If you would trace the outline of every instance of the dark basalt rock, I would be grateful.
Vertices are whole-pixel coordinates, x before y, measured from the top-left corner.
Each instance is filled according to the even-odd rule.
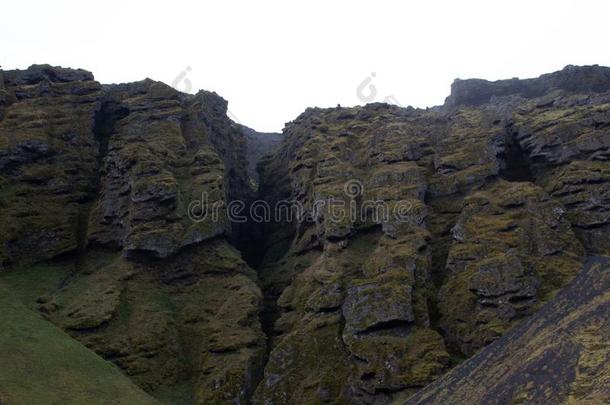
[[[525,81],[470,81],[458,86],[444,107],[423,111],[376,104],[353,108],[308,109],[286,127],[280,148],[261,162],[261,186],[268,203],[294,198],[304,206],[306,221],[267,225],[264,232],[267,255],[262,262],[260,278],[272,311],[268,314],[272,348],[263,379],[254,397],[256,403],[316,402],[321,391],[331,403],[383,404],[402,399],[435,379],[452,365],[449,352],[468,357],[501,337],[504,333],[536,312],[578,274],[585,253],[608,252],[606,235],[608,203],[604,189],[610,138],[604,123],[609,115],[607,67],[569,67],[560,72]],[[320,203],[330,198],[360,207],[367,201],[382,201],[387,208],[407,206],[400,220],[377,218],[370,215],[364,219],[343,217],[338,220]],[[353,200],[346,192],[346,183],[357,179],[362,189]],[[321,356],[320,342],[326,342]],[[328,293],[328,303],[320,297]]]
[[[57,67],[45,64],[43,65],[33,65],[25,70],[14,70],[4,71],[4,77],[5,85],[10,87],[14,86],[31,85],[46,81],[56,83],[81,82],[94,80],[93,74],[85,70]]]
[[[106,98],[113,103],[113,110],[122,110],[126,113],[112,125],[115,132],[107,134],[107,154],[104,159],[103,177],[101,183],[101,195],[92,212],[89,229],[90,239],[96,243],[122,247],[127,251],[147,251],[158,257],[167,257],[183,247],[222,235],[232,230],[225,218],[212,223],[211,216],[200,222],[194,222],[188,215],[188,204],[207,195],[210,206],[229,197],[223,190],[230,185],[222,161],[210,139],[206,137],[205,123],[193,123],[194,115],[203,114],[204,106],[212,100],[204,94],[188,97],[163,84],[148,80],[129,87],[114,87],[107,90]],[[226,108],[226,102],[220,102],[220,108]],[[105,111],[111,116],[113,111]]]
[[[351,333],[355,334],[376,328],[385,324],[396,323],[409,323],[414,321],[414,317],[412,307],[411,286],[404,287],[388,285],[377,285],[369,284],[367,285],[351,287],[348,291],[342,310],[346,322],[345,333]]]
[[[446,265],[448,272],[445,284],[441,287],[438,299],[441,316],[440,324],[449,341],[459,346],[464,353],[471,354],[503,334],[520,319],[529,315],[576,274],[584,252],[564,215],[565,211],[562,205],[545,194],[542,189],[526,182],[507,183],[501,181],[490,187],[474,193],[465,199],[461,213],[453,230],[454,240],[448,253]]]
[[[307,404],[312,403],[396,404],[428,385],[414,402],[603,402],[607,397],[607,288],[603,271],[580,269],[586,255],[610,255],[610,68],[596,66],[572,67],[534,79],[491,82],[480,80],[456,81],[444,106],[423,110],[376,103],[361,107],[309,108],[286,126],[282,134],[260,134],[227,118],[227,101],[207,90],[189,96],[151,79],[121,85],[99,85],[89,72],[39,65],[23,71],[0,71],[0,231],[0,282],[83,345],[116,364],[141,387],[165,403]],[[227,202],[241,199],[247,208],[257,194],[272,207],[289,200],[302,206],[302,214],[258,225],[252,217],[241,223],[227,221]],[[462,358],[475,357],[443,378]],[[205,203],[218,211],[201,216]]]
[[[99,355],[115,363],[142,388],[158,397],[185,396],[198,403],[245,403],[253,393],[264,353],[264,339],[258,318],[261,295],[254,272],[240,258],[228,241],[240,232],[226,220],[226,202],[232,199],[249,200],[253,193],[246,167],[246,138],[226,116],[227,102],[213,93],[203,91],[194,96],[183,94],[164,84],[147,79],[136,83],[102,86],[87,72],[40,65],[21,71],[2,72],[0,96],[0,263],[17,272],[17,279],[46,293],[33,304],[40,313]],[[216,217],[190,218],[188,208],[192,201],[201,201],[206,194],[209,204],[224,202]],[[41,282],[36,282],[37,273],[25,271],[34,263],[54,258]],[[60,278],[45,284],[59,273]],[[150,260],[171,257],[165,261]]]
[[[610,395],[607,369],[608,343],[610,336],[610,300],[607,295],[610,290],[610,261],[604,257],[592,257],[586,263],[583,269],[567,288],[530,318],[511,330],[504,336],[456,368],[409,399],[405,404],[470,404],[475,403],[498,404],[527,402],[532,403],[605,403]]]
[[[95,116],[100,107],[101,87],[88,72],[53,68],[41,65],[24,71],[5,71],[3,84],[6,103],[0,107],[2,111],[0,122],[0,180],[2,184],[0,222],[0,264],[17,263],[29,263],[50,258],[76,249],[83,244],[84,237],[81,233],[88,200],[94,198],[97,173],[98,145],[94,134]]]
[[[595,65],[582,67],[569,65],[561,71],[543,75],[534,79],[521,79],[515,78],[507,80],[490,81],[479,79],[472,79],[464,80],[456,79],[451,86],[451,94],[445,101],[445,107],[476,106],[490,102],[493,97],[500,97],[512,95],[516,95],[526,98],[533,98],[540,97],[557,90],[561,90],[582,93],[598,93],[610,91],[610,68]]]

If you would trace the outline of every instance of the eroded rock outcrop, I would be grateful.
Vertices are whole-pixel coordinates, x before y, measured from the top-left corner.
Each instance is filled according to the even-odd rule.
[[[464,200],[463,208],[456,224],[452,229],[453,242],[446,261],[447,279],[439,291],[438,305],[441,316],[440,324],[448,339],[459,346],[462,353],[471,354],[502,335],[524,317],[530,315],[577,274],[584,252],[565,217],[565,210],[559,201],[551,199],[542,189],[530,183],[500,181],[490,187],[473,193]]]
[[[389,398],[393,392],[425,384],[448,367],[449,358],[440,335],[430,327],[427,297],[431,290],[430,273],[430,252],[426,241],[430,236],[424,225],[426,212],[423,200],[426,188],[425,169],[432,153],[415,153],[421,161],[395,158],[396,151],[377,146],[386,124],[397,134],[397,121],[419,120],[417,116],[401,109],[382,105],[372,105],[363,109],[309,110],[285,130],[285,140],[274,161],[264,169],[274,173],[262,179],[290,178],[292,182],[266,186],[287,194],[281,187],[288,187],[293,198],[303,204],[305,220],[295,224],[294,233],[277,242],[273,234],[268,242],[284,244],[286,253],[278,260],[272,255],[263,265],[261,276],[265,290],[271,295],[278,294],[279,317],[274,326],[274,345],[256,399],[307,403],[315,400],[322,394],[329,401],[339,400],[352,403],[378,401]],[[363,215],[333,215],[333,204],[342,203],[344,207],[356,206],[361,208],[364,200],[382,200],[389,210],[408,208],[399,222],[393,215],[373,215],[364,208]],[[320,356],[316,355],[320,344],[333,352]],[[274,255],[277,248],[270,245],[270,252]],[[286,231],[280,228],[280,238]]]
[[[610,261],[603,257],[594,257],[588,260],[584,268],[567,288],[530,318],[513,329],[500,339],[402,404],[444,404],[449,402],[456,404],[486,403],[491,404],[524,403],[589,404],[607,403],[610,398],[608,364],[610,349]]]
[[[227,119],[227,102],[210,91],[188,96],[152,79],[121,85],[99,85],[88,72],[40,65],[24,71],[0,71],[0,258],[4,268],[0,280],[27,304],[90,349],[119,366],[139,386],[165,403],[309,404],[314,403],[384,404],[403,400],[432,382],[432,386],[413,401],[435,398],[451,402],[443,388],[462,380],[471,385],[486,379],[468,367],[503,370],[516,346],[501,337],[506,334],[523,343],[518,370],[528,373],[543,363],[551,370],[532,384],[511,372],[494,381],[490,393],[519,402],[549,398],[566,402],[602,398],[608,349],[604,344],[608,298],[602,272],[589,269],[578,277],[584,258],[591,254],[610,255],[610,69],[601,67],[571,67],[536,79],[456,82],[445,106],[424,110],[379,104],[350,108],[308,109],[278,134],[259,134]],[[234,199],[249,207],[258,185],[258,196],[272,207],[271,217],[260,222],[243,210],[237,214],[247,221],[229,221],[226,206]],[[564,345],[550,344],[550,355],[528,363],[544,337],[570,329],[577,333]],[[473,353],[475,357],[438,383],[434,381]],[[553,370],[555,362],[579,367],[576,373]],[[577,287],[561,292],[574,279],[591,287],[585,292]],[[455,401],[468,401],[467,391],[456,390]],[[565,300],[584,292],[572,305]],[[548,384],[565,387],[546,392]]]
[[[194,96],[183,94],[162,83],[149,80],[122,85],[100,86],[89,72],[45,66],[3,72],[0,124],[1,212],[0,258],[16,278],[8,281],[17,291],[21,282],[37,285],[38,296],[25,301],[90,349],[119,366],[137,384],[156,397],[170,403],[247,403],[264,364],[265,339],[258,320],[262,297],[255,274],[229,242],[240,238],[241,225],[228,222],[225,205],[232,199],[251,200],[253,192],[246,166],[246,140],[240,129],[226,117],[227,102],[215,94],[203,91]],[[23,267],[52,258],[60,262],[52,262],[50,276],[27,272]]]
[[[94,198],[99,145],[94,136],[95,114],[100,109],[101,87],[89,72],[54,68],[41,64],[24,71],[3,71],[4,81],[0,96],[3,100],[0,115],[0,171],[1,197],[0,226],[2,230],[0,248],[0,264],[21,263],[26,264],[38,260],[44,260],[75,249],[84,244],[88,203]]]
[[[586,253],[607,253],[608,201],[605,184],[610,137],[605,123],[610,115],[608,69],[598,67],[570,68],[532,80],[482,84],[481,90],[471,82],[456,86],[445,107],[425,111],[374,104],[356,108],[310,109],[286,127],[280,149],[262,163],[262,191],[272,205],[285,199],[297,201],[304,211],[300,220],[284,221],[265,227],[267,254],[259,272],[269,307],[266,323],[273,342],[264,377],[255,396],[256,403],[306,403],[327,402],[381,404],[404,398],[445,372],[459,357],[472,355],[536,312],[577,275]],[[358,212],[358,216],[337,215],[329,201]],[[376,216],[380,204],[394,216]]]
[[[470,79],[464,80],[456,79],[451,86],[451,94],[445,101],[445,106],[454,107],[464,105],[481,105],[489,102],[494,98],[511,95],[516,95],[526,98],[538,98],[557,90],[581,93],[605,93],[610,85],[610,70],[606,67],[601,67],[597,65],[589,66],[578,66],[568,65],[563,70],[543,75],[537,78],[527,79],[520,79],[516,78],[505,80],[490,81],[481,79]]]
[[[109,87],[106,91],[102,113],[117,118],[110,133],[106,134],[107,153],[104,159],[100,196],[91,215],[89,237],[95,243],[118,246],[127,251],[148,251],[161,258],[169,256],[183,247],[216,237],[231,234],[231,225],[225,217],[195,221],[187,215],[190,202],[199,200],[210,207],[214,207],[239,193],[247,198],[248,183],[243,163],[238,157],[244,155],[244,140],[226,117],[227,102],[212,93],[201,92],[193,97],[182,94],[164,84],[147,80],[139,83]]]

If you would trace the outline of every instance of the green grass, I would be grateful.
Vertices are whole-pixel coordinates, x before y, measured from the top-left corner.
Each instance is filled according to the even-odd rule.
[[[99,357],[53,325],[23,305],[20,298],[13,294],[5,282],[0,281],[0,366],[0,401],[6,405],[21,404],[152,404],[159,403],[146,394],[125,376],[120,371],[117,367]],[[51,274],[44,273],[46,278],[53,279]]]
[[[36,299],[54,290],[59,287],[62,281],[74,268],[73,262],[64,262],[66,263],[38,264],[28,267],[4,272],[0,274],[0,283],[3,283],[11,292],[12,296],[18,299],[29,307],[32,307],[35,303]]]

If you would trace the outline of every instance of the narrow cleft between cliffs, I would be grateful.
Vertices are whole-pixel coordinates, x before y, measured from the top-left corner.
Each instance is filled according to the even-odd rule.
[[[277,197],[277,191],[275,187],[270,187],[270,181],[268,173],[262,168],[271,157],[271,153],[278,147],[282,139],[282,135],[277,133],[260,133],[242,125],[238,125],[246,140],[247,174],[250,180],[250,187],[255,190],[245,202],[246,222],[240,223],[236,237],[232,239],[232,243],[241,253],[243,259],[257,274],[257,284],[263,294],[258,316],[262,331],[265,336],[265,349],[259,369],[253,374],[252,386],[256,388],[263,379],[265,370],[274,341],[274,324],[279,317],[280,313],[277,302],[280,291],[273,283],[265,269],[269,269],[271,264],[278,258],[278,251],[273,238],[274,232],[280,229],[290,229],[290,225],[283,222],[276,222],[275,213],[272,208],[272,203]]]

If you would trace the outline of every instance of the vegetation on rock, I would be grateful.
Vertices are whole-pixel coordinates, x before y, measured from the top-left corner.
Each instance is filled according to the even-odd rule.
[[[412,399],[412,403],[490,401],[490,395],[513,403],[607,401],[607,364],[608,296],[602,257],[581,273],[582,263],[591,255],[610,256],[610,69],[596,66],[572,67],[536,79],[490,82],[479,80],[456,81],[445,105],[425,110],[378,104],[346,108],[310,108],[286,126],[282,134],[260,134],[227,118],[227,102],[214,93],[184,94],[151,79],[120,85],[99,85],[87,71],[36,65],[24,71],[0,71],[0,281],[7,293],[0,297],[7,311],[2,350],[9,362],[17,339],[34,339],[30,367],[61,371],[72,360],[76,367],[59,382],[41,372],[30,387],[19,377],[0,373],[0,400],[37,402],[35,395],[51,383],[60,385],[50,395],[88,399],[95,393],[84,380],[92,371],[104,376],[103,394],[137,403],[206,404],[307,404],[322,403],[385,404],[403,400],[429,385]],[[227,204],[239,199],[247,209],[257,196],[272,206],[287,200],[303,206],[302,216],[263,223],[230,221]],[[191,202],[203,203],[204,195],[220,215],[193,218]],[[360,214],[336,217],[330,200]],[[551,335],[567,336],[564,345],[543,340]],[[49,360],[48,353],[66,353],[61,363]],[[529,378],[535,368],[545,366],[545,373]],[[49,334],[48,349],[39,336]]]

